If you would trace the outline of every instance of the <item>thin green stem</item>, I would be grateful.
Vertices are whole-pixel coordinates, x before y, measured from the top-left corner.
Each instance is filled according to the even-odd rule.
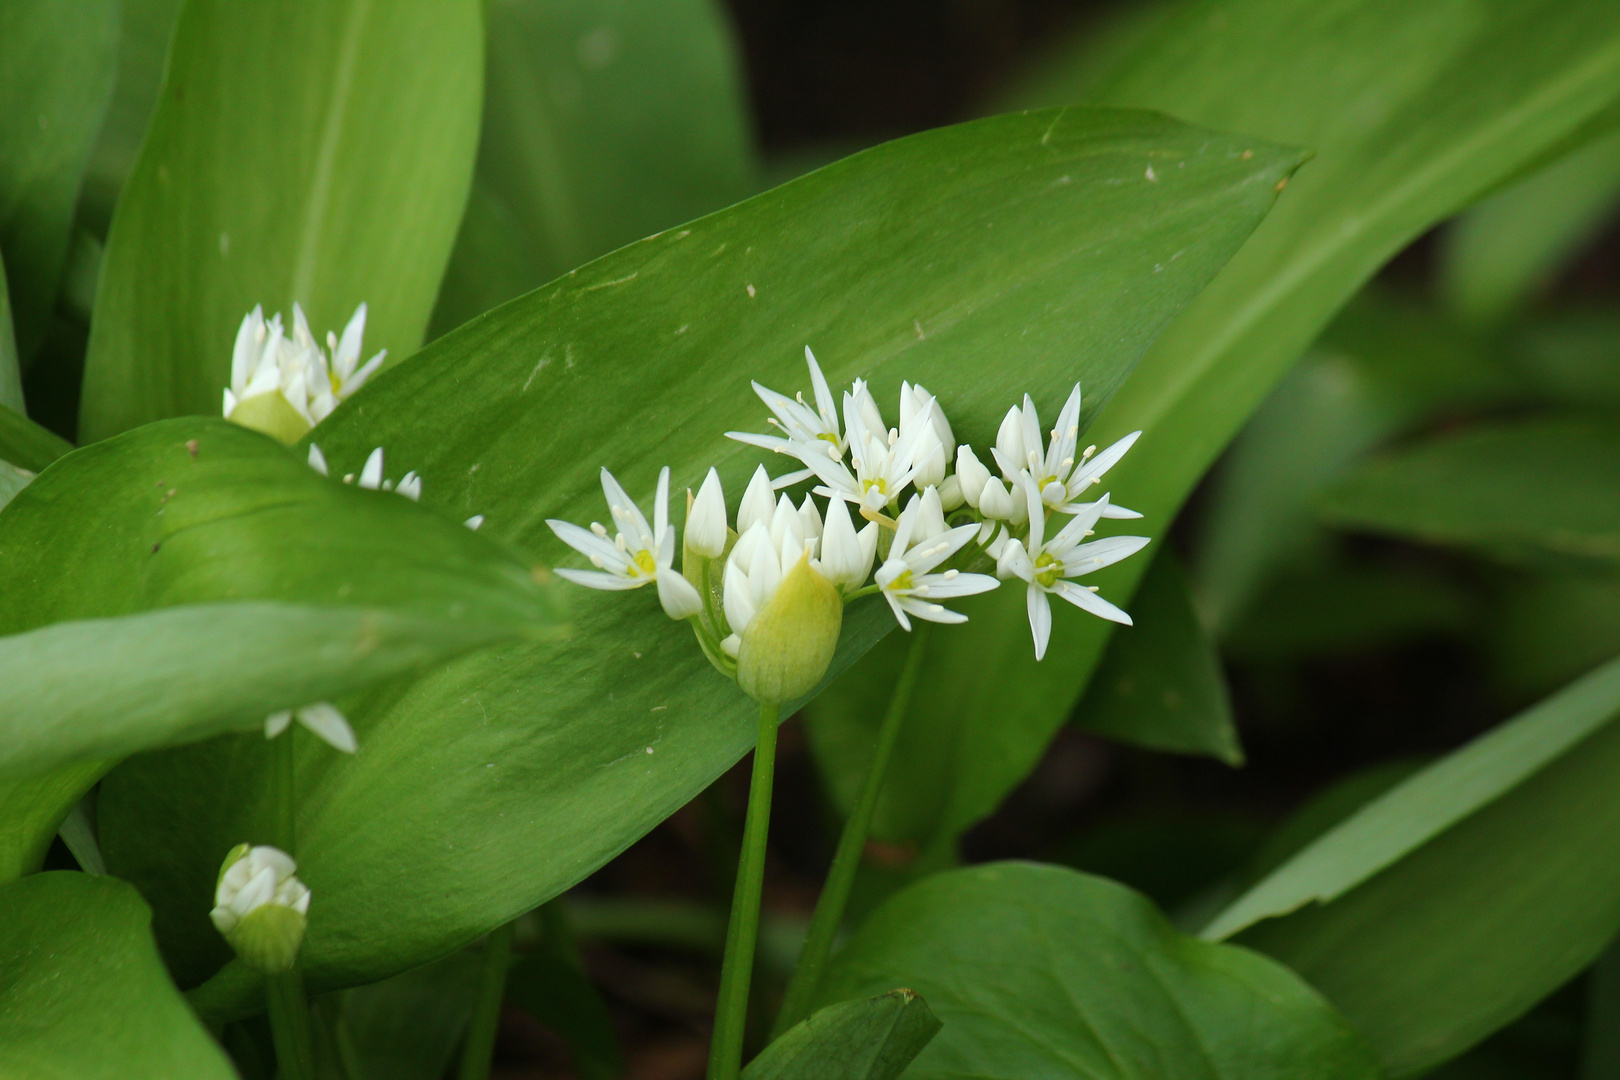
[[[295,964],[289,971],[267,975],[266,980],[266,993],[271,1031],[278,1063],[278,1080],[314,1080],[315,1072],[309,1008],[305,993],[301,967]]]
[[[878,733],[874,754],[853,810],[843,830],[773,1031],[773,1038],[807,1017],[846,909],[883,784],[886,770],[906,713],[925,650],[930,624],[922,621],[914,631],[906,659]]]
[[[505,988],[516,923],[509,923],[491,932],[486,939],[484,962],[479,993],[465,1039],[457,1080],[486,1080],[489,1074]]]
[[[295,858],[297,805],[295,736],[300,725],[295,720],[281,735],[272,741],[272,752],[276,759],[273,775],[276,788],[276,803],[273,814],[275,836],[273,844]]]
[[[739,859],[707,1074],[709,1080],[737,1080],[740,1073],[750,988],[756,948],[780,706],[762,702],[742,851]]]

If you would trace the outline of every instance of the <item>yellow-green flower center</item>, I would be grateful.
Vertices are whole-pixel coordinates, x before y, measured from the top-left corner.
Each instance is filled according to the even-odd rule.
[[[1047,552],[1043,552],[1035,559],[1035,579],[1038,584],[1049,589],[1053,587],[1062,574],[1063,568],[1062,563]]]
[[[874,489],[878,490],[880,494],[887,496],[888,494],[885,477],[878,477],[877,478],[869,479],[862,481],[862,488],[863,494]]]
[[[911,569],[907,568],[900,573],[887,587],[892,590],[899,591],[911,590],[914,586],[914,582]]]
[[[655,577],[657,567],[655,558],[650,551],[643,549],[634,554],[629,572],[631,577],[640,576]]]

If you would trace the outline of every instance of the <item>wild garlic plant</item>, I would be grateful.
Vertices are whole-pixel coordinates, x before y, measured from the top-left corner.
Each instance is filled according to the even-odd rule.
[[[732,515],[718,471],[710,467],[695,496],[689,489],[681,544],[670,516],[670,468],[658,473],[651,523],[607,466],[599,474],[611,525],[547,519],[555,536],[588,560],[592,569],[559,568],[559,577],[588,588],[619,592],[653,585],[667,617],[690,623],[705,657],[760,705],[751,791],[727,941],[710,1063],[710,1078],[735,1078],[740,1068],[757,931],[777,732],[783,706],[812,692],[832,664],[847,604],[881,595],[901,628],[912,633],[915,623],[960,624],[968,619],[948,602],[993,590],[1010,578],[1026,582],[1028,618],[1037,660],[1044,657],[1050,637],[1052,595],[1103,619],[1129,625],[1130,615],[1075,580],[1140,551],[1149,538],[1123,535],[1087,542],[1099,520],[1141,517],[1091,492],[1141,435],[1135,431],[1102,451],[1078,448],[1081,387],[1076,383],[1044,440],[1035,403],[1028,394],[1004,416],[991,455],[1000,473],[993,476],[968,444],[958,444],[943,405],[919,383],[901,382],[896,426],[890,426],[865,380],[857,378],[842,397],[842,413],[810,347],[804,348],[814,402],[752,383],[777,434],[726,432],[728,438],[795,459],[800,467],[772,478],[764,464],[757,466]],[[779,1021],[791,1025],[806,1014],[842,916],[888,758],[883,749],[864,782],[861,800],[846,826]],[[879,747],[892,747],[902,712],[890,710]],[[782,490],[811,483],[798,503]]]

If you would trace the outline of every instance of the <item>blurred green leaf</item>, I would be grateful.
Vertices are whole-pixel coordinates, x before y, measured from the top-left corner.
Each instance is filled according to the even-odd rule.
[[[442,1080],[472,1014],[482,968],[480,955],[462,950],[432,963],[370,985],[352,988],[323,998],[317,1003],[317,1012],[330,1026],[332,1064],[344,1080]]]
[[[48,328],[66,258],[73,219],[86,162],[102,122],[113,84],[120,12],[118,0],[11,0],[0,8],[0,134],[0,250],[7,266],[18,354],[25,363],[33,357]],[[21,399],[0,370],[0,404],[21,409]]]
[[[161,90],[169,46],[182,5],[182,0],[121,0],[116,60],[117,72],[106,116],[87,163],[79,207],[80,219],[98,238],[105,240],[119,193],[134,167]]]
[[[1372,1078],[1380,1075],[1371,1049],[1327,1003],[1287,969],[1247,950],[1198,941],[1177,933],[1147,900],[1114,882],[1038,864],[1002,863],[944,873],[907,888],[876,911],[832,962],[822,994],[827,1001],[855,997],[900,983],[926,998],[944,1027],[906,1073],[917,1080],[1051,1076],[1090,1078],[1242,1077],[1248,1080],[1298,1078],[1306,1061],[1313,1078]]]
[[[0,414],[15,413],[23,409],[20,367],[17,354],[15,336],[3,256],[0,256]]]
[[[75,1080],[229,1080],[236,1075],[227,1058],[189,1009],[166,975],[149,931],[149,910],[132,887],[115,879],[70,872],[49,872],[0,886],[0,1074],[13,1078],[71,1077]]]
[[[1362,768],[1327,786],[1291,812],[1254,854],[1247,886],[1251,886],[1275,870],[1324,834],[1391,789],[1411,777],[1424,764],[1418,760],[1403,759]]]
[[[0,459],[0,510],[33,479],[33,474],[26,470],[20,469],[6,461]]]
[[[336,0],[318,5],[289,0],[244,6],[229,0],[187,2],[177,27],[161,99],[112,223],[86,363],[81,414],[82,441],[101,439],[147,421],[188,413],[216,414],[230,375],[232,343],[243,316],[258,303],[291,319],[292,303],[302,304],[317,335],[342,326],[359,303],[367,301],[366,354],[385,347],[396,360],[414,351],[423,336],[463,208],[475,154],[482,71],[480,4],[473,0]]]
[[[1053,404],[1080,378],[1103,400],[1162,322],[1209,279],[1266,210],[1297,156],[1136,112],[1070,110],[999,118],[925,133],[847,159],[708,219],[627,247],[449,335],[368,386],[313,434],[334,462],[358,461],[375,444],[428,478],[422,502],[457,517],[484,512],[484,531],[573,561],[543,523],[548,516],[587,521],[603,515],[597,469],[607,464],[647,506],[658,466],[671,465],[677,492],[716,463],[735,499],[759,455],[722,435],[759,427],[765,415],[748,379],[792,391],[806,383],[802,349],[810,342],[834,383],[867,376],[887,402],[908,377],[943,395],[960,436],[983,439],[1024,389]],[[321,917],[312,919],[303,955],[317,986],[370,981],[471,940],[583,879],[724,772],[751,747],[753,704],[708,666],[685,627],[673,626],[648,596],[580,592],[573,600],[575,636],[561,647],[503,649],[454,664],[413,684],[377,692],[348,712],[365,751],[352,761],[330,754],[301,763],[321,797],[299,824],[300,866],[324,883]],[[159,906],[161,940],[176,955],[217,939],[197,901],[212,886],[222,841],[238,832],[239,791],[257,786],[260,766],[213,745],[131,761],[104,785],[101,814],[110,864],[112,818],[141,849],[165,852],[164,866],[122,867]],[[882,602],[861,601],[847,613],[840,669],[894,624]],[[1160,183],[1134,182],[1149,159],[1167,166]]]
[[[1512,343],[1514,366],[1528,384],[1548,401],[1575,409],[1620,411],[1620,318],[1612,308],[1560,312],[1525,327]]]
[[[1152,749],[1210,756],[1236,767],[1244,760],[1220,661],[1193,608],[1186,575],[1173,551],[1166,546],[1158,554],[1138,591],[1133,606],[1135,625],[1113,637],[1076,715],[1076,723],[1086,730]]]
[[[474,188],[433,318],[432,337],[615,248],[738,201],[756,189],[741,76],[723,14],[716,0],[672,0],[650,5],[605,4],[595,0],[496,0],[488,5],[485,103]]]
[[[600,994],[579,966],[551,949],[519,957],[509,971],[506,990],[507,999],[551,1029],[568,1043],[578,1072],[584,1080],[612,1080],[624,1071],[617,1043],[617,1036]]]
[[[761,1052],[742,1073],[745,1080],[895,1080],[942,1027],[923,999],[911,990],[899,989],[874,997],[828,1005],[784,1033]]]
[[[34,471],[40,470],[73,449],[72,444],[30,420],[24,415],[4,406],[0,406],[0,458],[21,467]],[[0,296],[0,306],[5,301]]]
[[[1620,574],[1550,574],[1504,575],[1493,583],[1489,619],[1483,626],[1489,654],[1489,674],[1500,689],[1517,700],[1533,700],[1552,691],[1613,656],[1620,655]]]
[[[1582,1056],[1581,1080],[1611,1080],[1620,1073],[1620,941],[1616,941],[1599,959],[1589,977],[1585,1043]]]
[[[1453,0],[1418,5],[1398,0],[1206,0],[1179,6],[1126,57],[1110,59],[1091,101],[1150,108],[1223,130],[1244,132],[1314,149],[1318,154],[1290,183],[1277,208],[1217,279],[1158,337],[1129,381],[1086,436],[1100,446],[1140,428],[1147,433],[1108,478],[1115,501],[1147,515],[1129,530],[1160,537],[1209,465],[1323,326],[1386,260],[1418,236],[1555,147],[1620,95],[1620,8],[1604,0],[1572,0],[1551,20],[1539,0]],[[963,717],[976,714],[986,688],[1016,688],[1020,707],[1000,707],[997,745],[975,747],[972,805],[986,814],[1029,773],[1083,691],[1114,626],[1069,610],[1055,611],[1050,651],[1042,664],[1011,641],[1023,598],[1004,589],[974,604],[974,623],[933,641],[975,661],[955,666],[929,656],[930,685]],[[1138,558],[1100,571],[1091,580],[1123,607],[1148,564]],[[945,789],[957,781],[942,773],[932,783]]]
[[[1452,310],[1469,323],[1490,325],[1512,315],[1549,284],[1554,274],[1588,242],[1620,205],[1620,128],[1599,136],[1467,212],[1445,230],[1440,249],[1439,291]]]
[[[1323,518],[1336,526],[1433,543],[1477,547],[1516,561],[1553,557],[1562,561],[1611,565],[1620,560],[1620,428],[1591,419],[1538,418],[1488,425],[1438,437],[1382,455],[1361,466],[1324,493],[1320,501]]]
[[[0,790],[11,808],[28,807],[0,830],[0,874],[11,876],[34,863],[62,817],[99,773],[131,751],[259,725],[268,712],[333,697],[498,641],[533,635],[558,620],[552,597],[504,547],[391,493],[365,491],[322,477],[271,439],[220,420],[179,420],[153,425],[73,453],[46,470],[0,512],[0,590],[9,598],[0,617]]]
[[[1615,661],[1394,788],[1312,843],[1220,914],[1203,936],[1224,937],[1247,927],[1239,940],[1281,959],[1329,997],[1376,1046],[1391,1076],[1413,1075],[1455,1055],[1517,1016],[1591,962],[1620,928],[1620,868],[1610,856],[1620,842],[1620,809],[1613,798],[1613,778],[1620,765],[1620,662]]]

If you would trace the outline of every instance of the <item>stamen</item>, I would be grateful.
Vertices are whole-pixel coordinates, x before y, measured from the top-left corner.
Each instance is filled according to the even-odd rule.
[[[947,581],[955,579],[960,573],[960,571],[955,569],[950,569],[945,572],[943,576]]]
[[[607,538],[607,530],[601,523],[593,521],[590,526],[591,531],[600,538]]]
[[[1085,460],[1094,454],[1097,448],[1095,444],[1092,444],[1085,449],[1082,454],[1082,460]]]

